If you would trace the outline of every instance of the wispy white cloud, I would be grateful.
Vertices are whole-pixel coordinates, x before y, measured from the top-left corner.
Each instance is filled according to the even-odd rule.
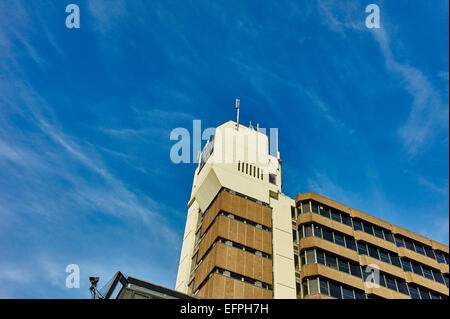
[[[393,73],[399,75],[404,84],[404,88],[412,97],[413,101],[407,118],[404,124],[399,127],[398,134],[402,142],[405,149],[410,156],[414,156],[420,154],[432,144],[438,134],[448,127],[448,100],[444,101],[442,94],[432,83],[423,72],[416,67],[404,62],[400,62],[395,56],[390,44],[391,40],[387,30],[390,25],[385,11],[383,11],[383,16],[382,27],[379,29],[367,29],[364,24],[365,18],[362,4],[358,1],[354,1],[343,3],[336,1],[318,1],[318,9],[322,16],[324,22],[328,27],[344,36],[346,35],[345,31],[349,30],[371,34],[377,42],[384,57],[386,68]],[[399,42],[398,38],[394,41]]]

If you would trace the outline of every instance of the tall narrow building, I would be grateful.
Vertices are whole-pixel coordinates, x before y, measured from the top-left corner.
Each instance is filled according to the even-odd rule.
[[[190,198],[175,290],[200,298],[315,298],[444,298],[449,296],[449,274],[449,247],[314,193],[299,194],[295,200],[282,193],[281,159],[278,150],[269,154],[269,139],[265,132],[230,121],[216,128],[215,133],[202,152],[196,169]]]

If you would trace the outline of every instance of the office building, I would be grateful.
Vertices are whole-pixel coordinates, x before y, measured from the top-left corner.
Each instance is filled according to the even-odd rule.
[[[348,298],[352,299],[381,298],[422,298],[447,298],[449,294],[449,247],[312,192],[300,194],[294,199],[282,193],[282,166],[279,152],[269,152],[269,137],[259,128],[247,127],[230,121],[218,127],[200,155],[199,164],[195,171],[191,195],[188,205],[187,216],[175,290],[199,298],[268,298],[305,299]]]

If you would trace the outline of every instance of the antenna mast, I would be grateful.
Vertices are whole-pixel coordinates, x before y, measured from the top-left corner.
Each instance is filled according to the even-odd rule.
[[[236,102],[237,116],[237,125],[236,127],[238,131],[239,129],[239,115],[240,103],[240,99],[236,98]]]

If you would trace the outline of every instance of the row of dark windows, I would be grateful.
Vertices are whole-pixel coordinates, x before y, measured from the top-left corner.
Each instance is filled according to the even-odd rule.
[[[372,274],[371,267],[364,268],[358,263],[341,257],[319,249],[307,249],[309,250],[302,251],[300,255],[300,263],[301,265],[318,263],[331,268],[357,277],[363,279],[364,283],[370,281],[368,277]],[[411,298],[415,297],[414,292],[410,292],[408,289],[408,285],[405,280],[398,278],[386,273],[379,271],[377,281],[376,283],[381,286],[395,291],[404,294],[411,296]],[[430,291],[425,288],[421,287],[419,292],[423,294],[422,299],[439,299],[445,296]]]
[[[195,296],[199,291],[206,283],[210,277],[211,277],[215,274],[220,274],[227,277],[249,284],[253,285],[253,286],[272,291],[273,290],[272,285],[267,284],[263,282],[238,274],[219,267],[214,267],[213,269],[199,286],[193,295]]]
[[[366,255],[386,263],[391,264],[397,267],[404,269],[402,263],[403,258],[401,258],[396,254],[366,243],[362,241],[357,241],[351,237],[317,224],[308,224],[304,225],[300,225],[298,230],[300,238],[313,236],[321,238],[336,244],[353,250],[357,252],[361,255]],[[409,264],[416,264],[417,274],[445,285],[448,287],[449,282],[447,273],[443,275],[440,271],[428,268],[427,266],[413,262]]]
[[[309,278],[304,280],[302,284],[303,290],[303,296],[316,294],[320,293],[326,295],[339,299],[366,299],[381,298],[374,295],[366,294],[361,290],[350,287],[322,277],[316,277],[314,278]],[[413,299],[441,299],[442,297],[430,292],[426,289],[412,284],[405,283],[404,289],[408,291],[407,295],[408,295]]]
[[[364,291],[357,289],[320,277],[310,278],[306,279],[302,282],[303,298],[308,295],[321,294],[327,295],[339,299],[370,299],[370,296],[364,293]]]
[[[238,161],[238,171],[240,171],[244,173],[259,179],[263,180],[263,174],[262,169],[260,173],[260,168],[255,166],[251,164]]]
[[[391,231],[365,221],[363,221],[357,218],[353,218],[349,215],[336,209],[320,205],[313,201],[300,202],[299,209],[301,213],[313,212],[336,221],[352,227],[356,231],[362,231],[375,237],[380,238],[395,244],[399,247],[405,247],[408,249],[436,260],[437,262],[449,264],[449,258],[448,254],[434,250],[430,247],[397,234],[394,235]]]

